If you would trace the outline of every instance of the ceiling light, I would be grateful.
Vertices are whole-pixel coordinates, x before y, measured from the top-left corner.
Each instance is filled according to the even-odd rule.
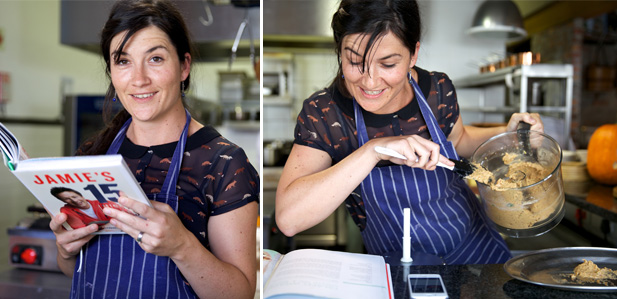
[[[515,39],[525,37],[527,33],[524,28],[522,17],[518,8],[511,0],[485,0],[478,9],[473,19],[472,27],[468,31],[469,34],[476,36],[494,38]]]

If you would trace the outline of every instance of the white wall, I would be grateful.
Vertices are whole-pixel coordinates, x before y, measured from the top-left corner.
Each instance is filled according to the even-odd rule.
[[[56,119],[60,117],[61,111],[60,85],[63,78],[73,80],[72,91],[82,93],[100,93],[104,88],[104,77],[101,71],[101,64],[95,55],[60,45],[59,40],[59,10],[60,5],[59,1],[0,1],[0,29],[3,35],[3,43],[0,47],[0,71],[11,74],[11,98],[5,109],[5,117]],[[0,257],[8,257],[8,237],[5,232],[8,227],[15,226],[19,220],[27,216],[26,207],[38,202],[14,177],[4,166],[0,166],[0,199],[4,205],[0,212]],[[9,129],[15,134],[31,156],[57,156],[62,154],[63,131],[61,126],[27,125],[8,125]],[[7,258],[0,258],[0,270],[8,267]]]
[[[484,0],[432,0],[419,2],[424,24],[423,38],[418,61],[418,65],[426,69],[444,72],[454,79],[479,73],[479,64],[488,56],[494,54],[505,55],[505,40],[480,38],[469,36],[465,32],[470,28],[475,11]]]
[[[14,117],[24,117],[53,118],[60,116],[60,86],[62,78],[70,78],[73,82],[71,91],[77,93],[99,93],[105,90],[105,78],[102,70],[103,66],[97,55],[89,53],[66,46],[60,44],[60,1],[56,0],[38,1],[0,1],[0,27],[4,36],[3,46],[0,50],[0,71],[10,73],[11,77],[12,98],[6,107],[7,115]]]

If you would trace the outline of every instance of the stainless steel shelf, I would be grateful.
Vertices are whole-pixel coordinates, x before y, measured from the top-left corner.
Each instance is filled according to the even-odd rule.
[[[236,130],[247,131],[259,131],[260,129],[260,121],[254,120],[247,120],[243,121],[235,120],[227,120],[222,123],[226,125],[227,125],[231,128]]]
[[[530,112],[542,113],[555,112],[562,113],[566,113],[568,110],[568,108],[564,106],[528,106],[527,110]]]
[[[26,118],[10,117],[0,116],[0,122],[6,124],[15,124],[38,125],[63,125],[64,121],[61,119],[53,119],[31,118]]]
[[[483,87],[487,85],[494,84],[501,84],[505,83],[506,76],[514,73],[518,70],[520,73],[520,67],[508,67],[501,69],[495,71],[495,72],[479,74],[466,77],[459,79],[453,81],[454,85],[458,88]]]
[[[458,88],[484,87],[493,84],[507,84],[507,81],[514,77],[519,77],[522,75],[532,78],[567,78],[568,76],[572,76],[573,69],[572,65],[566,64],[536,64],[532,65],[525,65],[505,68],[497,70],[495,72],[479,74],[465,77],[453,81],[454,85]]]
[[[570,64],[535,64],[504,68],[491,73],[480,74],[466,77],[452,81],[457,89],[470,88],[485,89],[480,97],[484,98],[487,93],[487,87],[497,85],[505,85],[510,99],[516,98],[514,90],[517,90],[521,101],[515,105],[497,107],[487,106],[461,107],[461,111],[478,112],[487,114],[494,113],[498,113],[531,112],[543,114],[550,113],[559,113],[563,114],[564,126],[564,134],[565,140],[570,140],[570,131],[572,108],[573,86],[573,66]],[[530,90],[530,80],[536,81],[549,80],[561,80],[563,83],[563,106],[531,106],[531,99],[528,99],[528,90]],[[532,99],[536,91],[532,89]]]
[[[490,107],[485,106],[481,107],[460,107],[461,111],[473,112],[494,113],[515,113],[520,111],[520,107],[509,107],[511,106],[503,107]],[[567,110],[567,108],[563,106],[529,106],[527,110],[530,112],[541,113],[539,112],[545,113],[554,112],[561,113],[565,113]]]
[[[489,107],[485,106],[479,107],[480,106],[476,107],[460,107],[461,112],[462,111],[473,112],[494,113],[514,113],[519,111],[520,110],[516,107]]]

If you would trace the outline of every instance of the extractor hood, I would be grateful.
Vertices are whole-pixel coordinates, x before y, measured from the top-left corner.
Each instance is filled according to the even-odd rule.
[[[326,0],[263,0],[262,4],[263,8],[263,18],[268,21],[263,23],[263,47],[323,48],[334,48],[334,43],[330,26],[332,17],[339,5],[338,1]]]
[[[243,21],[248,21],[240,37],[236,52],[236,59],[250,58],[251,40],[252,36],[255,55],[259,56],[260,40],[260,7],[253,5],[242,5],[249,0],[239,1],[217,1],[213,0],[191,1],[174,0],[178,8],[183,15],[196,47],[197,52],[194,61],[206,62],[211,61],[228,61],[232,53],[232,47]],[[61,0],[61,43],[99,54],[99,44],[100,32],[107,18],[114,1],[110,0]]]

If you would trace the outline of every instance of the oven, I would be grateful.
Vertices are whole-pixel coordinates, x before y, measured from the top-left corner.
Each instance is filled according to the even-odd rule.
[[[56,259],[57,255],[56,238],[49,226],[51,218],[46,212],[44,208],[36,206],[29,206],[27,210],[31,215],[24,218],[15,226],[7,229],[9,244],[9,265],[18,268],[60,272]]]

